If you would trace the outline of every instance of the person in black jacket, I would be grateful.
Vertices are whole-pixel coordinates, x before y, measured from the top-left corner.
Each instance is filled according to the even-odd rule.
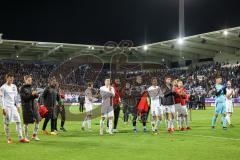
[[[57,104],[56,102],[60,103],[60,97],[58,92],[57,89],[58,84],[56,79],[55,77],[50,80],[50,83],[48,87],[46,87],[42,95],[44,103],[48,110],[48,114],[44,121],[43,128],[42,126],[43,134],[48,134],[48,132],[46,130],[47,125],[50,119],[51,121],[51,135],[57,135],[55,125],[57,119],[56,110],[57,112],[56,105]]]
[[[39,126],[40,119],[41,119],[39,114],[38,109],[37,101],[38,95],[37,91],[34,90],[32,84],[32,76],[30,75],[25,75],[24,78],[25,83],[20,89],[20,94],[22,106],[22,111],[24,124],[24,128],[25,138],[28,139],[28,124],[31,124],[35,122],[34,127],[33,136],[32,134],[32,139],[35,140],[39,141],[40,140],[37,135]]]
[[[201,104],[201,108],[202,110],[206,110],[205,101],[205,95],[206,94],[202,93],[200,98]]]
[[[64,132],[66,132],[67,131],[64,126],[66,120],[66,116],[64,102],[65,96],[64,91],[59,88],[61,87],[58,87],[59,101],[57,105],[56,106],[56,118],[57,116],[55,124],[55,130],[58,131],[57,126],[57,121],[59,114],[61,117],[61,121],[60,130]]]
[[[137,76],[136,78],[136,82],[133,86],[131,90],[131,93],[134,97],[134,107],[131,112],[133,116],[133,129],[134,133],[137,133],[138,131],[136,126],[137,120],[137,112],[138,112],[137,108],[140,101],[143,93],[144,93],[145,89],[145,85],[142,84],[142,78],[141,76]],[[146,132],[147,130],[146,125],[147,117],[147,113],[143,113],[139,118],[140,118],[143,125],[143,132]]]
[[[129,118],[129,114],[133,114],[134,117],[133,111],[132,113],[131,111],[135,108],[134,104],[135,105],[134,97],[131,93],[131,88],[132,88],[131,84],[127,82],[127,84],[126,82],[124,89],[123,87],[121,93],[122,97],[123,111],[124,118],[122,119],[124,119],[124,123],[127,124]]]
[[[83,91],[81,91],[78,98],[79,106],[79,111],[82,112],[83,112],[85,100],[85,97]]]
[[[189,100],[189,109],[194,109],[195,108],[195,104],[194,106],[196,100],[194,91],[193,93],[191,93]]]
[[[175,97],[175,91],[174,93],[175,88],[172,86],[171,82],[171,78],[170,76],[166,76],[165,79],[165,83],[162,87],[162,91],[164,96],[162,99],[162,105],[164,106],[166,115],[168,130],[169,134],[170,133],[174,131],[174,122],[175,108],[174,103],[175,105],[174,95]]]

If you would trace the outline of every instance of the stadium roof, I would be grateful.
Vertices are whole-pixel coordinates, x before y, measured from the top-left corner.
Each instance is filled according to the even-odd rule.
[[[12,40],[0,39],[0,59],[10,59],[29,60],[52,61],[64,61],[70,58],[83,55],[95,55],[107,62],[111,59],[112,55],[119,54],[127,54],[129,61],[156,62],[162,62],[163,60],[167,62],[176,61],[180,59],[188,60],[207,58],[213,58],[216,54],[220,54],[224,52],[230,54],[240,55],[240,27],[234,27],[236,28],[231,28],[207,33],[171,40],[149,44],[135,47],[133,46],[129,48],[121,49],[114,44],[116,43],[112,42],[108,43],[108,47],[104,46],[92,45],[75,44],[46,42],[28,41]]]

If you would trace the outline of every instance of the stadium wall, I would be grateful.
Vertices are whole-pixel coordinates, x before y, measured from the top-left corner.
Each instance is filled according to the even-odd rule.
[[[236,63],[240,61],[240,56],[234,55],[235,54],[224,53],[220,53],[214,57],[214,61],[217,62],[225,62],[226,63],[227,62],[231,64],[232,63]]]

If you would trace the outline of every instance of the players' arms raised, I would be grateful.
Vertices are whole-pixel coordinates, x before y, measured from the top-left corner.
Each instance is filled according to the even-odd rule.
[[[26,101],[30,101],[28,100],[38,98],[38,93],[36,91],[32,91],[32,92],[29,90],[23,87],[21,87],[20,90],[20,94],[23,100]]]
[[[226,94],[226,90],[227,86],[223,86],[222,89],[218,90],[220,91],[215,90],[215,94],[217,97],[221,95],[222,93],[225,94]]]
[[[176,94],[174,90],[169,89],[167,86],[163,86],[162,88],[162,92],[164,97],[173,96]]]
[[[150,97],[157,97],[158,96],[163,97],[164,95],[161,89],[159,88],[161,87],[158,87],[154,89],[148,89],[148,94],[149,92]]]
[[[114,88],[113,90],[111,86],[110,85],[109,90],[100,90],[100,94],[102,97],[103,98],[114,97],[115,95]]]
[[[230,97],[235,96],[235,90],[234,92],[233,88],[229,94],[226,94],[227,98],[232,98]]]

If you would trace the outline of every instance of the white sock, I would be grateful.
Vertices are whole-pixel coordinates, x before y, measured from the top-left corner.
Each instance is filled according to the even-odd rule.
[[[183,116],[181,118],[181,122],[183,128],[184,122],[185,117]]]
[[[87,122],[87,117],[85,117],[82,123],[82,128],[85,128],[86,120]]]
[[[178,122],[180,130],[182,127],[182,117],[178,117]]]
[[[4,128],[5,134],[8,140],[10,137],[10,133],[9,124],[4,123]]]
[[[226,120],[229,125],[229,115],[227,113],[226,118]]]
[[[87,122],[88,126],[88,129],[91,129],[91,118],[88,118]]]
[[[189,127],[188,115],[186,115],[185,118],[186,127]]]
[[[33,134],[37,135],[39,127],[39,123],[35,123],[34,125],[34,129]]]
[[[22,139],[23,138],[22,134],[22,130],[21,123],[20,122],[16,122],[16,128],[18,135],[19,139]]]
[[[100,122],[100,134],[103,134],[104,124],[104,120],[101,119]]]
[[[113,124],[113,120],[111,119],[109,119],[109,133],[112,134]]]
[[[180,126],[180,123],[179,118],[181,117],[178,117],[178,112],[176,116],[176,120],[177,128],[181,127]]]
[[[231,124],[231,118],[230,114],[227,114],[226,117],[227,122],[230,124]]]
[[[161,123],[162,122],[158,119],[157,119],[155,127],[155,130],[158,130],[159,127]]]
[[[25,124],[24,127],[24,134],[26,139],[28,139],[29,138],[28,133],[28,125]]]
[[[168,128],[168,129],[171,128],[171,120],[167,120]]]
[[[172,128],[173,130],[174,126],[174,119],[171,120],[171,124],[170,128]]]

